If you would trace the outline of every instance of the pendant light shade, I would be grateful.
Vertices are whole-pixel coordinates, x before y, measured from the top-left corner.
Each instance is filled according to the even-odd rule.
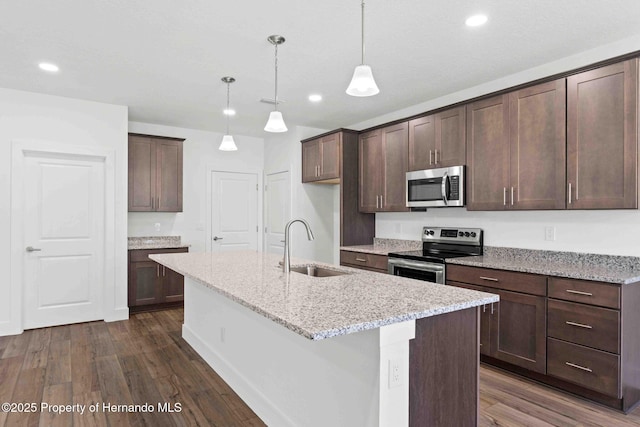
[[[373,96],[379,93],[379,89],[376,83],[370,66],[365,65],[364,58],[365,51],[364,34],[364,14],[365,4],[363,0],[361,2],[361,65],[356,66],[352,79],[346,91],[347,94],[352,96],[361,97]]]
[[[233,136],[229,135],[224,135],[221,143],[219,147],[219,150],[224,151],[237,151],[238,149],[234,141]]]
[[[288,130],[283,119],[282,113],[278,111],[278,45],[285,43],[285,38],[279,35],[271,35],[266,39],[275,46],[275,94],[274,101],[275,109],[270,113],[268,121],[264,129],[266,131],[276,133],[285,132]]]
[[[279,133],[289,131],[283,119],[282,113],[278,111],[272,111],[269,116],[268,121],[264,129],[265,131],[275,133]]]
[[[221,79],[223,82],[227,84],[227,107],[225,111],[227,116],[226,121],[226,133],[223,138],[219,147],[219,150],[224,151],[237,151],[238,149],[235,143],[233,138],[230,134],[229,129],[229,122],[230,110],[229,106],[230,100],[230,84],[235,82],[235,78],[226,76]]]
[[[355,68],[351,82],[346,91],[346,93],[352,96],[363,97],[372,96],[379,93],[379,89],[374,79],[371,68],[367,65],[360,65]]]

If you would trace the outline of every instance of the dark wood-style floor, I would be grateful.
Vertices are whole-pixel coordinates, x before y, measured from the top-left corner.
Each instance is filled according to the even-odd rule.
[[[222,426],[264,426],[262,422],[181,337],[182,309],[134,314],[128,321],[109,323],[97,322],[26,331],[18,336],[0,337],[0,402],[73,405],[109,402],[113,404],[154,404],[157,410],[152,413],[92,412],[56,415],[47,411],[30,413],[0,412],[0,426]],[[487,367],[482,367],[480,388],[481,426],[640,426],[640,409],[626,415]],[[181,412],[158,413],[157,403],[181,403]]]

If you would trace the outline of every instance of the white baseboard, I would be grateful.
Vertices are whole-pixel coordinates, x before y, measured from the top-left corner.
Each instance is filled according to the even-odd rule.
[[[182,335],[186,342],[190,344],[196,351],[207,363],[243,400],[268,426],[281,426],[296,427],[295,423],[291,420],[283,413],[262,393],[257,389],[239,372],[234,368],[202,339],[186,325],[183,323]]]
[[[0,322],[0,336],[5,336],[18,335],[23,333],[24,331],[22,328],[18,327],[11,322]]]
[[[115,309],[106,314],[104,320],[106,322],[111,322],[125,320],[129,319],[129,308],[127,307],[123,307],[125,308],[121,308]]]

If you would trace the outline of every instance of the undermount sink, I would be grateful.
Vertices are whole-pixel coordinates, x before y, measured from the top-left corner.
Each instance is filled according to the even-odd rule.
[[[291,267],[290,271],[315,277],[331,277],[336,276],[347,275],[351,273],[334,270],[312,265],[307,266],[297,267]]]

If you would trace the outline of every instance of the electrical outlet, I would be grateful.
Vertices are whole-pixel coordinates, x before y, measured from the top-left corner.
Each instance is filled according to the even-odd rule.
[[[546,228],[545,226],[545,240],[550,241],[555,241],[556,239],[556,231],[555,227],[551,226],[547,226]]]
[[[223,326],[221,329],[220,327],[220,339],[221,343],[224,343],[226,339],[226,330]]]
[[[400,359],[389,359],[389,389],[393,388],[398,387],[402,385],[401,370],[401,363],[402,363]]]
[[[161,223],[155,223],[154,225],[155,231],[160,231],[161,229]]]

